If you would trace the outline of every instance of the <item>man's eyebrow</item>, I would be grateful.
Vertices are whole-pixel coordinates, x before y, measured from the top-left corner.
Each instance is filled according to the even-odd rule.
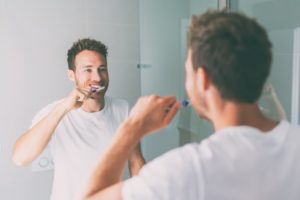
[[[91,65],[84,65],[86,66],[82,66],[82,68],[93,68],[93,66]],[[97,68],[107,68],[107,65],[103,65],[105,64],[101,65]]]
[[[92,68],[92,65],[86,65],[84,66],[82,67],[84,68]]]

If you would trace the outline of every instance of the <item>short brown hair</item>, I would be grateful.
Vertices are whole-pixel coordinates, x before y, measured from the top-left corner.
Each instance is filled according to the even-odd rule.
[[[192,17],[188,35],[188,46],[192,52],[192,61],[194,68],[200,67],[204,68],[219,91],[223,99],[246,103],[253,103],[258,99],[261,94],[263,86],[270,72],[272,56],[271,50],[272,46],[269,40],[265,29],[254,20],[247,17],[243,14],[223,11],[209,11],[204,14]]]
[[[86,39],[80,39],[72,45],[72,47],[68,50],[67,57],[68,67],[70,70],[74,70],[75,68],[75,58],[77,54],[84,50],[89,50],[94,51],[104,56],[106,61],[108,52],[106,45],[105,46],[102,42],[94,40],[95,39],[84,38]]]

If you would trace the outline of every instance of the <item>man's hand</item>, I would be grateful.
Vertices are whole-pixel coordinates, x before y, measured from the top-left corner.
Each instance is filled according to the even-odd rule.
[[[91,93],[90,88],[86,88],[88,87],[84,88],[74,88],[70,94],[65,98],[64,99],[62,103],[65,108],[67,112],[73,109],[77,109],[77,108],[81,107],[81,106],[86,99],[88,98]]]
[[[134,123],[137,127],[134,129],[139,128],[139,133],[142,134],[141,137],[148,133],[156,131],[167,126],[171,121],[177,112],[180,107],[180,103],[177,102],[176,97],[173,96],[161,97],[153,95],[151,96],[141,97],[133,108],[129,115],[128,120]]]

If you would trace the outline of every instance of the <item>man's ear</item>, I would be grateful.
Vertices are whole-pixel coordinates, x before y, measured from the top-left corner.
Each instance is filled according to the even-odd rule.
[[[75,72],[72,70],[68,70],[68,78],[72,81],[74,82],[75,80]]]
[[[208,89],[210,84],[210,80],[207,72],[203,67],[198,67],[197,70],[196,75],[197,73],[197,84],[201,92],[202,92]]]

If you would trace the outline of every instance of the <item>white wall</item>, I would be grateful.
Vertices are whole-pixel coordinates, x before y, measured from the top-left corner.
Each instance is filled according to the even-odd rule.
[[[81,0],[0,0],[0,89],[1,93],[0,106],[0,199],[15,200],[25,199],[32,200],[41,200],[48,199],[50,193],[52,178],[52,172],[33,172],[28,168],[15,167],[11,160],[12,147],[16,139],[27,129],[34,114],[41,108],[54,100],[62,98],[70,92],[72,85],[67,78],[66,73],[67,69],[66,54],[73,42],[82,37],[91,37],[102,41],[108,45],[109,49],[108,64],[110,76],[110,86],[108,94],[112,96],[124,98],[133,103],[140,94],[140,71],[135,68],[139,58],[139,25],[138,0],[91,0],[87,1]]]

